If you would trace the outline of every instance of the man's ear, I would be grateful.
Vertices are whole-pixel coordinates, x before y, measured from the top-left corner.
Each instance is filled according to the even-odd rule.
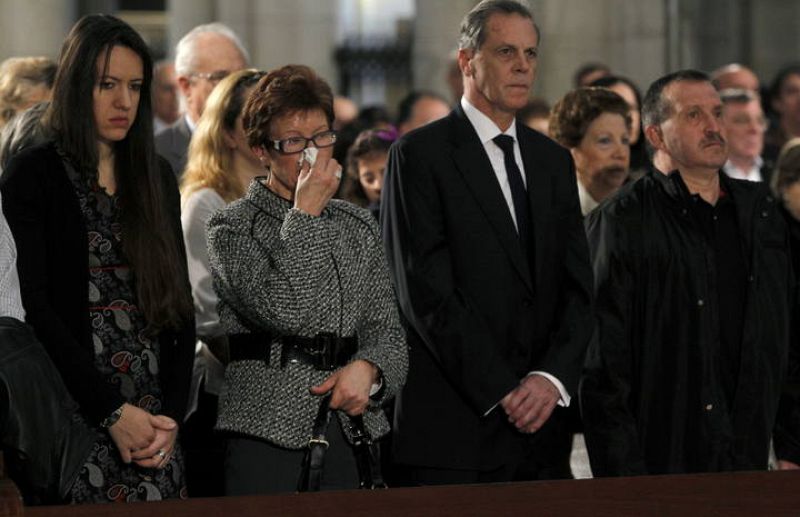
[[[663,134],[660,127],[656,125],[652,125],[645,126],[644,133],[648,141],[653,148],[659,150],[664,150],[663,138]]]
[[[473,72],[472,67],[470,63],[474,55],[474,51],[470,49],[459,49],[457,57],[458,64],[463,76],[471,76]]]
[[[178,76],[177,81],[179,89],[184,98],[189,98],[191,81],[190,77],[184,76]]]

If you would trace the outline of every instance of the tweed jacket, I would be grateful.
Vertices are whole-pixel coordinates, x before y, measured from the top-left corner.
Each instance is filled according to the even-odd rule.
[[[381,404],[403,387],[408,366],[407,347],[390,281],[378,226],[370,212],[339,200],[331,200],[320,217],[313,217],[296,209],[257,180],[252,182],[245,197],[233,203],[210,220],[208,229],[209,255],[214,287],[219,297],[218,311],[222,327],[228,334],[266,331],[272,334],[312,337],[323,331],[345,336],[358,335],[359,349],[353,359],[364,359],[376,365],[382,371],[384,387],[380,396],[370,404],[364,415],[364,424],[374,439],[390,431]],[[309,388],[323,381],[330,374],[303,364],[291,364],[280,368],[280,345],[272,342],[270,364],[259,360],[236,361],[228,365],[219,404],[218,429],[258,437],[282,447],[296,449],[306,447],[320,400],[309,393]],[[345,435],[351,437],[347,418],[339,412]]]

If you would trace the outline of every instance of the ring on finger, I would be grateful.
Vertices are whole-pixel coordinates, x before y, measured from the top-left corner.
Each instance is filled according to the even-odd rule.
[[[166,459],[167,455],[166,451],[163,449],[159,449],[157,453],[155,454],[158,456],[163,460]]]
[[[337,179],[341,179],[342,177],[342,169],[340,166],[335,172],[334,174]]]

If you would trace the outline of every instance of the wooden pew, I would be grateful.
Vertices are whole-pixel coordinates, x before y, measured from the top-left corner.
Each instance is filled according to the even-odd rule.
[[[277,516],[410,517],[432,515],[444,517],[553,515],[558,517],[639,516],[800,516],[800,471],[788,472],[754,472],[599,479],[417,488],[396,488],[383,491],[355,491],[224,498],[109,505],[38,507],[25,508],[25,517],[129,517],[152,516],[181,517]]]

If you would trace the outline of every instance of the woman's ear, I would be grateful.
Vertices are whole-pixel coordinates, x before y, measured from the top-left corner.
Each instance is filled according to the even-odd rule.
[[[261,164],[264,168],[269,168],[271,160],[269,153],[265,150],[263,146],[256,147],[252,147],[251,149],[253,153],[259,160]]]

